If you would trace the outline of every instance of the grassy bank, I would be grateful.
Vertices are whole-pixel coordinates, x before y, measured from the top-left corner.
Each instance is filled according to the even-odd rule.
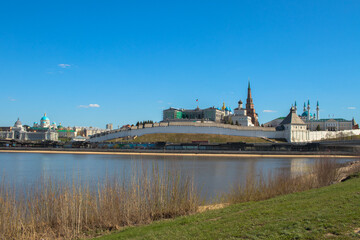
[[[183,143],[190,143],[194,141],[208,141],[211,143],[219,143],[236,142],[259,143],[268,143],[268,141],[261,138],[255,137],[230,136],[228,135],[206,134],[195,134],[173,133],[162,133],[160,134],[146,134],[130,140],[117,139],[109,140],[109,142],[115,142],[119,141],[126,142],[160,142]]]
[[[20,192],[13,186],[2,179],[0,186],[0,239],[71,239],[88,238],[132,226],[138,226],[150,224],[154,221],[197,213],[201,203],[199,190],[195,188],[192,179],[177,171],[175,166],[161,170],[156,166],[148,167],[142,165],[136,167],[130,172],[132,179],[108,178],[92,186],[49,179],[42,180],[32,188],[24,187]],[[246,184],[239,185],[235,184],[232,191],[224,195],[218,202],[233,204],[228,211],[220,210],[219,216],[210,212],[203,215],[195,215],[173,221],[159,222],[147,227],[130,228],[116,235],[108,236],[108,239],[139,238],[164,238],[168,239],[185,238],[212,238],[243,237],[243,231],[252,231],[254,226],[264,227],[264,236],[271,230],[277,228],[283,217],[291,217],[282,223],[285,224],[293,218],[295,223],[300,220],[309,223],[306,227],[322,234],[323,230],[318,230],[318,221],[334,234],[338,234],[338,227],[327,223],[328,218],[335,217],[332,221],[343,221],[342,209],[348,213],[343,216],[351,218],[353,210],[352,196],[345,197],[348,192],[329,193],[321,198],[314,198],[318,193],[310,196],[308,192],[304,192],[307,202],[293,205],[292,201],[297,201],[296,197],[301,195],[290,195],[282,199],[274,197],[326,186],[354,172],[360,171],[359,163],[344,167],[331,159],[321,158],[303,175],[294,175],[289,172],[277,172],[265,179],[257,174],[248,176]],[[321,204],[336,210],[322,220],[321,216],[328,214],[320,209]],[[360,190],[357,184],[356,204],[360,210]],[[273,198],[270,202],[284,204],[280,206],[267,205],[269,201],[258,202],[268,198]],[[298,228],[292,232],[292,225],[288,225],[289,234],[295,234]],[[341,196],[343,202],[337,202],[335,198],[336,194]],[[298,219],[299,215],[305,217],[308,213],[311,218]],[[245,202],[245,205],[233,205]],[[332,213],[340,213],[339,217]],[[200,228],[192,225],[199,224]],[[315,203],[320,205],[316,208]],[[248,225],[249,229],[243,227]],[[300,210],[305,212],[295,212]]]
[[[180,217],[171,221],[160,221],[147,226],[127,228],[118,233],[98,238],[98,240],[135,239],[360,239],[360,179],[357,175],[351,179],[344,182],[325,187],[282,196],[263,201],[236,204],[222,209],[209,211],[203,213],[185,217]]]

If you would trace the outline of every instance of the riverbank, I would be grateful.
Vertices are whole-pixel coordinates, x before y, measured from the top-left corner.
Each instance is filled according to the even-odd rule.
[[[264,201],[243,203],[229,206],[221,209],[208,211],[190,216],[180,217],[174,220],[164,220],[145,226],[125,228],[120,232],[98,238],[96,240],[140,239],[244,239],[360,239],[360,182],[359,173],[344,182],[325,187],[277,197]]]
[[[305,157],[318,158],[322,157],[331,158],[359,158],[358,154],[351,152],[316,152],[316,154],[313,152],[305,152],[273,151],[212,151],[208,150],[204,151],[195,150],[197,151],[189,150],[149,150],[133,149],[129,150],[107,149],[85,149],[63,148],[65,149],[57,148],[22,148],[0,148],[0,153],[33,153],[56,154],[83,154],[106,155],[135,155],[158,156],[193,156],[216,157],[267,157],[290,158],[288,157],[297,158],[301,158]]]

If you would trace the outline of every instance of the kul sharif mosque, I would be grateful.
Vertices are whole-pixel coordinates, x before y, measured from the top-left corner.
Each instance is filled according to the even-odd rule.
[[[348,120],[341,118],[323,118],[325,119],[320,118],[320,110],[319,101],[317,101],[315,112],[312,113],[311,110],[310,100],[308,100],[306,105],[304,101],[303,112],[297,116],[307,125],[307,129],[311,131],[340,131],[347,130],[358,129],[359,127],[354,118],[352,120]],[[284,118],[285,117],[280,117],[264,124],[265,127],[278,127]],[[297,105],[296,100],[293,106],[297,115]]]

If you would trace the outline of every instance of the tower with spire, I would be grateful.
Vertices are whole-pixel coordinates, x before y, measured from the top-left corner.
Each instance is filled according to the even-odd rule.
[[[319,120],[319,109],[320,111],[319,106],[319,101],[317,101],[316,114],[316,120]]]
[[[307,109],[308,113],[307,117],[307,121],[310,121],[310,102],[308,99]]]
[[[251,117],[251,120],[254,125],[255,126],[259,126],[258,117],[258,116],[255,111],[251,91],[250,80],[248,83],[248,94],[246,104],[246,108],[247,116]]]

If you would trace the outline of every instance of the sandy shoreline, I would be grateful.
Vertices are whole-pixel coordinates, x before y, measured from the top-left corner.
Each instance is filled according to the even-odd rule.
[[[156,156],[193,156],[216,157],[266,157],[289,158],[289,157],[296,158],[309,158],[307,157],[316,158],[322,157],[335,158],[359,158],[360,156],[352,155],[334,155],[328,154],[330,155],[324,154],[268,154],[246,153],[172,153],[150,152],[115,152],[93,151],[66,151],[62,150],[58,151],[54,150],[0,150],[0,153],[33,153],[56,154],[74,154],[109,155],[133,155]]]

